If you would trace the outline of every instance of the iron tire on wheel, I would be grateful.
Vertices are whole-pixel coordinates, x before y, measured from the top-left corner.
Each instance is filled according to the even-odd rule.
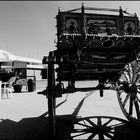
[[[119,81],[117,89],[117,96],[120,107],[122,111],[125,116],[129,121],[136,122],[136,123],[140,122],[140,77],[139,73],[140,67],[139,68],[138,63],[140,62],[134,61],[130,63],[125,67],[125,69],[122,74]]]
[[[55,117],[55,108],[56,100],[54,92],[55,80],[54,65],[51,61],[48,65],[48,82],[47,80],[48,84],[48,96],[47,94],[48,98],[48,114],[49,124],[49,128],[50,132],[49,133],[51,137],[54,137],[56,132],[56,126],[55,122],[56,124],[55,120],[56,122]],[[52,53],[51,54],[50,52],[49,57],[52,58]]]

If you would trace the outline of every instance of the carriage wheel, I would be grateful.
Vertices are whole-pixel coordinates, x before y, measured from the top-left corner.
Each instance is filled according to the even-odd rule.
[[[85,139],[89,140],[96,139],[102,140],[115,138],[114,137],[116,133],[115,130],[116,127],[119,127],[127,123],[128,122],[124,120],[119,118],[103,116],[95,116],[93,117],[88,117],[77,119],[77,121],[75,123],[73,131],[71,134],[71,137],[74,139]]]
[[[119,80],[117,93],[118,101],[122,111],[126,117],[129,121],[138,122],[140,122],[140,76],[139,72],[140,72],[139,62],[137,61],[133,61],[133,62],[126,65],[125,69],[122,74]]]
[[[54,64],[50,62],[48,65],[48,82],[47,80],[48,84],[48,96],[47,94],[48,98],[48,114],[49,124],[50,136],[54,137],[56,132],[55,119],[55,108],[56,100],[55,95],[53,89],[54,91],[55,81],[55,75],[54,68]],[[52,55],[51,52],[49,56],[51,60],[52,57],[50,56]]]

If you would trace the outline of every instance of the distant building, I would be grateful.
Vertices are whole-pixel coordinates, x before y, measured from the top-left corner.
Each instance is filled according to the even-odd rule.
[[[46,78],[48,77],[45,77],[46,74],[47,76],[47,73],[44,74],[44,76],[43,75],[44,69],[46,72],[46,67],[45,69],[42,63],[42,60],[35,59],[26,57],[16,56],[6,51],[0,50],[0,68],[2,72],[2,69],[3,70],[7,71],[11,71],[15,74],[19,74],[22,78],[26,78],[31,76],[35,76],[37,81],[38,80],[39,80],[43,78],[44,80],[44,77]],[[0,73],[3,73],[1,72]]]

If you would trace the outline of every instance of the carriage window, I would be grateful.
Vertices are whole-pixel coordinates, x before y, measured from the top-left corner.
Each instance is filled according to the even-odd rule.
[[[79,28],[78,19],[76,18],[67,18],[66,21],[66,33],[71,33],[69,34],[78,33],[78,26]]]
[[[135,34],[135,27],[134,22],[130,21],[126,21],[124,26],[125,30],[125,34],[127,35],[131,35]]]
[[[90,19],[88,20],[87,21],[87,33],[90,34],[107,34],[108,35],[117,34],[116,22],[113,20],[104,20],[100,19],[102,20],[98,19]]]

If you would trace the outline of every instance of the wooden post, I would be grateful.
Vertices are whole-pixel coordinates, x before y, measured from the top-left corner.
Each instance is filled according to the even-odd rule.
[[[57,32],[57,46],[59,46],[60,39],[60,35],[62,31],[61,27],[60,14],[60,6],[58,9],[58,15],[56,16],[57,26],[56,24]]]
[[[120,6],[119,13],[119,33],[117,34],[121,35],[124,35],[124,18],[122,8]]]
[[[86,35],[86,31],[85,20],[85,15],[84,6],[82,2],[81,13],[81,36],[78,44],[77,53],[78,59],[80,62],[80,57],[82,53],[82,51],[84,47],[85,35],[86,37],[85,33]]]
[[[139,20],[136,13],[134,14],[135,20],[135,34],[138,35],[139,35]]]
[[[82,14],[81,17],[82,29],[81,34],[85,36],[86,29],[85,22],[85,11],[84,4],[82,2],[81,13]]]
[[[49,53],[48,62],[48,111],[49,117],[48,115],[49,123],[49,128],[50,132],[49,133],[51,138],[55,137],[56,133],[55,118],[55,99],[53,91],[54,89],[55,83],[54,79],[55,81],[54,76],[54,61],[53,63],[54,59],[53,52],[51,52]]]

